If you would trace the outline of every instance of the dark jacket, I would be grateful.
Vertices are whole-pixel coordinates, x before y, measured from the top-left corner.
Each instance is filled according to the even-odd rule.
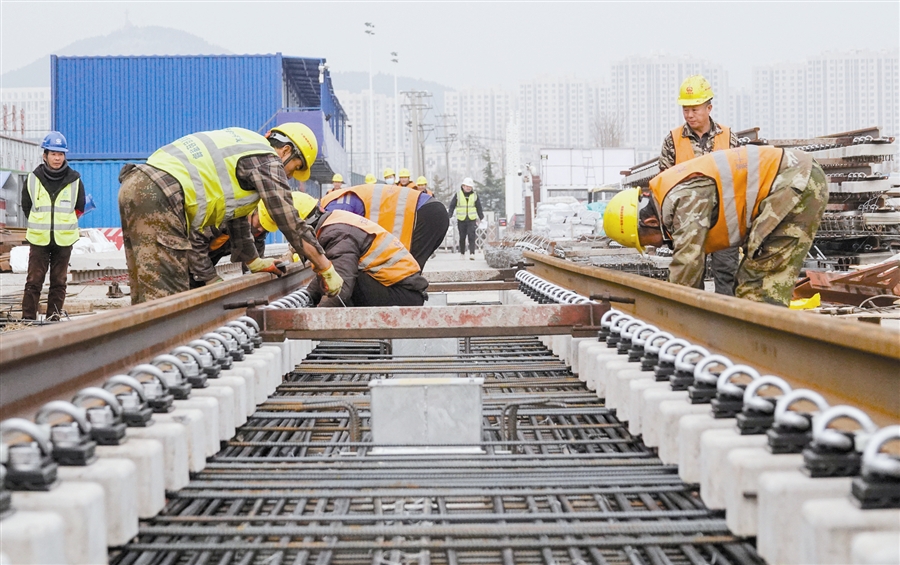
[[[33,172],[41,182],[53,201],[62,189],[67,185],[78,180],[75,209],[79,217],[83,214],[85,205],[85,190],[83,184],[80,180],[80,174],[69,166],[67,161],[59,170],[53,171],[44,162],[37,166]],[[26,181],[22,188],[21,208],[25,218],[29,216],[33,205]]]

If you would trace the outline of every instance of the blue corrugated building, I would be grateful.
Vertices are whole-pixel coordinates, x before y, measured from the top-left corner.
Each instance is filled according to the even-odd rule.
[[[330,182],[332,173],[349,174],[344,146],[346,115],[335,95],[325,59],[288,57],[272,55],[51,57],[52,128],[66,133],[70,151],[68,155],[71,165],[82,173],[86,189],[93,197],[97,209],[82,219],[83,227],[116,227],[120,225],[117,200],[119,171],[126,162],[141,162],[158,148],[180,137],[194,132],[236,126],[264,133],[273,126],[290,121],[302,121],[314,131],[319,141],[319,156],[313,167],[307,191],[316,196],[317,184]]]

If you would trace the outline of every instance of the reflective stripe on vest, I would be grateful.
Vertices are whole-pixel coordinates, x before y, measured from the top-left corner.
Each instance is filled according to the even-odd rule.
[[[27,178],[27,190],[32,202],[32,207],[27,220],[26,240],[30,243],[40,246],[50,245],[52,231],[52,239],[58,246],[69,246],[77,242],[80,234],[75,209],[79,179],[60,189],[54,201],[39,179],[32,172]]]
[[[683,137],[683,126],[671,130],[671,134],[673,138],[675,151],[675,165],[697,157],[696,156],[693,145],[689,137]],[[730,141],[731,135],[730,128],[720,125],[722,131],[714,137],[714,142],[712,151],[718,151],[730,148]]]
[[[477,194],[474,191],[467,196],[461,188],[457,194],[457,205],[455,211],[456,217],[458,221],[471,220],[477,220],[478,218],[477,209],[475,205],[478,198]]]
[[[379,225],[390,232],[402,242],[408,249],[411,244],[412,235],[415,224],[416,210],[418,199],[421,193],[417,190],[395,185],[376,184],[351,187],[327,194],[321,201],[322,208],[326,208],[329,203],[340,198],[348,193],[353,193],[362,201],[365,208],[365,217]]]
[[[146,163],[170,174],[177,179],[184,191],[186,217],[192,229],[199,230],[207,226],[218,227],[231,219],[246,216],[254,210],[259,199],[258,191],[242,189],[234,173],[238,162],[244,156],[259,154],[278,155],[263,135],[241,128],[227,128],[222,130],[195,133],[181,138],[159,149],[150,156]]]
[[[401,241],[375,222],[343,210],[334,210],[317,229],[317,237],[326,226],[337,224],[346,224],[360,229],[375,236],[369,247],[359,259],[359,269],[366,272],[379,282],[387,286],[391,286],[420,271],[418,264]]]
[[[768,195],[779,169],[784,150],[769,146],[749,145],[723,151],[717,151],[688,161],[675,166],[658,175],[650,181],[650,188],[661,209],[666,196],[680,183],[694,176],[707,176],[715,181],[719,197],[718,215],[708,233],[705,250],[709,253],[741,244],[745,238],[753,221],[759,213],[759,205]]]

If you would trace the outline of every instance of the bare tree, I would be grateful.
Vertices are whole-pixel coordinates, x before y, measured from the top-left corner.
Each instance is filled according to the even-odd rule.
[[[591,128],[591,134],[595,147],[620,147],[623,139],[625,130],[624,117],[619,114],[604,114],[602,115],[596,115],[592,121]]]

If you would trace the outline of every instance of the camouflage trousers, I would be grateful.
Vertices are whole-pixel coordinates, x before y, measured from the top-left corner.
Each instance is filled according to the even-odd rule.
[[[123,180],[118,196],[127,266],[130,280],[131,304],[139,304],[150,300],[175,294],[189,289],[188,253],[191,248],[187,233],[186,220],[183,210],[177,210],[159,187],[141,171],[134,171]]]
[[[813,163],[809,177],[803,186],[796,186],[799,176],[790,168],[783,170],[773,182],[773,192],[761,202],[758,216],[753,222],[747,239],[744,258],[737,271],[735,296],[774,305],[788,306],[799,272],[810,249],[828,200],[827,178],[818,163]]]

